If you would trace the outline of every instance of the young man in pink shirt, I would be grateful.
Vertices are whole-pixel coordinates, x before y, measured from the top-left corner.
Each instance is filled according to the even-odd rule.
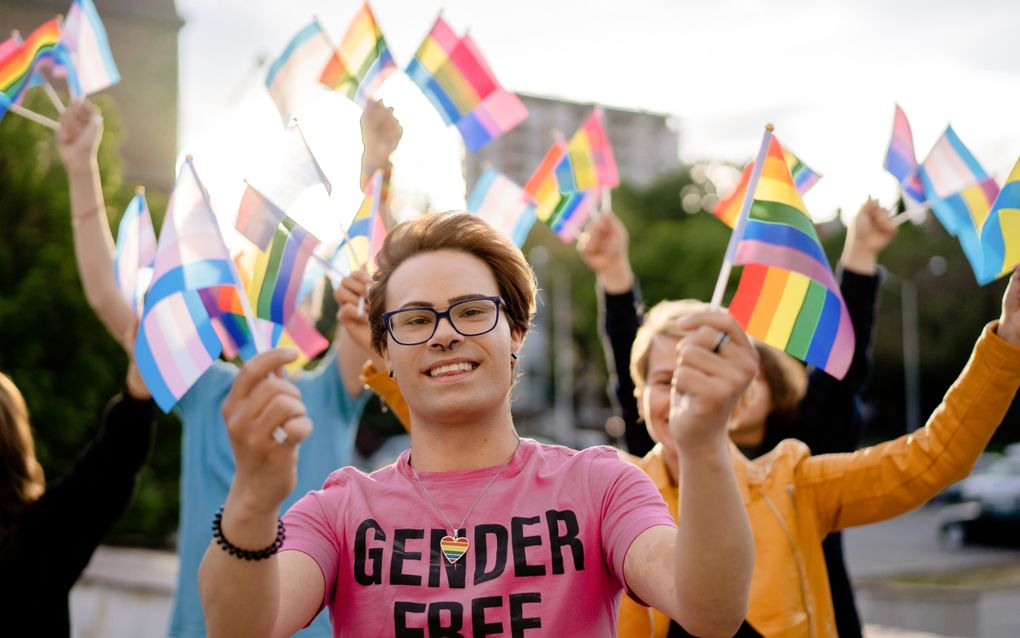
[[[311,429],[296,388],[278,371],[293,355],[282,349],[256,357],[242,369],[223,407],[238,469],[201,569],[199,583],[210,635],[285,636],[308,624],[323,607],[329,607],[335,636],[461,637],[472,636],[615,636],[619,599],[625,588],[636,598],[666,612],[691,633],[702,636],[731,636],[746,614],[754,544],[728,454],[726,420],[757,370],[757,355],[738,325],[726,313],[702,313],[685,321],[692,335],[678,347],[670,430],[684,456],[679,526],[674,524],[652,482],[606,447],[577,451],[518,438],[509,406],[515,363],[535,310],[535,277],[518,249],[479,218],[462,213],[432,214],[392,229],[380,254],[369,298],[370,339],[398,383],[410,409],[412,447],[393,465],[368,475],[347,467],[332,473],[321,491],[309,493],[278,523],[275,509],[293,486],[298,445]]]

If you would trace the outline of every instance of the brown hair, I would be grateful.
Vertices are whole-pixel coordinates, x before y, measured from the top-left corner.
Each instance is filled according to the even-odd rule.
[[[26,404],[19,390],[7,375],[0,373],[0,554],[2,554],[20,515],[27,507],[41,496],[45,488],[45,481],[43,471],[35,456],[34,441],[31,433]]]
[[[769,425],[789,425],[796,417],[797,407],[806,389],[806,374],[803,367],[789,355],[760,341],[752,339],[752,343],[760,356],[759,371],[769,388],[771,397],[768,419]],[[635,394],[639,398],[647,381],[649,351],[655,338],[661,335],[679,339],[688,334],[677,327],[677,321],[690,315],[711,309],[709,304],[693,299],[672,301],[662,301],[650,309],[635,338],[631,353],[630,373],[635,386]]]
[[[382,317],[384,310],[388,282],[394,271],[406,260],[422,253],[444,250],[460,251],[478,257],[489,266],[497,282],[511,329],[526,335],[534,317],[537,285],[534,273],[521,252],[511,241],[478,216],[461,212],[430,213],[416,219],[399,224],[390,230],[377,257],[378,269],[375,274],[369,296],[369,317],[372,333],[372,345],[379,353],[385,345],[387,333]]]

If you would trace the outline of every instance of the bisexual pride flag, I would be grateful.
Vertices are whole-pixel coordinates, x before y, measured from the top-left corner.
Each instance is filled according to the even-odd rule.
[[[916,158],[910,125],[904,112],[898,104],[895,107],[893,130],[883,167],[898,180],[905,195],[918,204],[924,204],[927,200],[925,194],[924,187],[918,174],[918,163]]]

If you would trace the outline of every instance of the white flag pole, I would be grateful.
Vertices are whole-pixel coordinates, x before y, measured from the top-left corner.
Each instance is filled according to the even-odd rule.
[[[47,127],[55,131],[59,129],[59,123],[52,119],[37,113],[19,105],[11,102],[7,107],[10,112]]]
[[[760,175],[768,151],[773,129],[772,124],[767,124],[763,136],[760,149],[745,192],[741,208],[727,247],[722,268],[719,274],[711,302],[712,308],[717,309],[721,307],[722,300],[731,272],[737,246],[741,240]]]
[[[264,338],[263,334],[255,322],[255,315],[251,307],[247,294],[243,287],[243,281],[240,276],[234,261],[228,257],[227,261],[237,285],[241,288],[239,296],[246,320],[250,326],[257,353],[265,352],[270,349]],[[194,165],[192,155],[187,155],[186,161],[198,185],[204,201],[211,212],[213,210],[208,194]],[[225,253],[229,255],[224,242],[223,247]],[[222,232],[219,239],[223,243]]]

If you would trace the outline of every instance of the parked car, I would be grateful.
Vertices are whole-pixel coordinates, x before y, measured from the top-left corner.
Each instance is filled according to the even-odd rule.
[[[1020,547],[1020,497],[1016,497],[1009,503],[1001,502],[994,504],[971,501],[948,506],[939,513],[937,528],[938,541],[945,549],[955,549],[967,544],[976,544]]]

